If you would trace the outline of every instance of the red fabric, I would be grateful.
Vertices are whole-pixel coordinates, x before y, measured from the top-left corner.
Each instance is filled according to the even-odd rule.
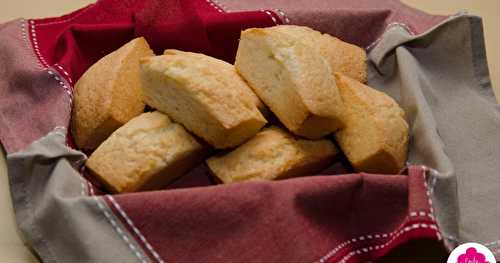
[[[361,262],[378,258],[405,241],[418,238],[439,238],[425,184],[424,169],[416,167],[410,168],[408,176],[391,176],[360,174],[306,177],[276,182],[245,183],[226,186],[187,187],[211,185],[210,179],[201,166],[199,171],[183,178],[171,186],[172,190],[111,196],[104,197],[152,259],[159,257],[169,262],[307,262],[319,260],[334,262],[340,261]],[[233,62],[240,31],[245,28],[270,26],[284,21],[274,12],[261,10],[225,13],[212,2],[205,0],[103,0],[66,16],[56,18],[31,20],[28,32],[35,53],[43,66],[58,71],[71,87],[92,63],[137,36],[144,36],[158,54],[168,47],[203,53]],[[342,16],[326,15],[320,10],[304,8],[304,13],[317,13],[319,17],[329,17],[328,22],[318,25],[318,29],[328,27],[332,19],[340,38],[352,37],[352,25],[359,25],[356,21],[366,18],[372,24],[383,25],[377,30],[356,33],[355,42],[368,43],[379,37],[387,23],[410,19],[418,32],[441,20],[420,13],[415,17],[400,5],[381,1],[380,11],[360,6],[347,11],[337,10]],[[61,110],[61,114],[69,118],[70,110]],[[390,22],[384,8],[392,13]],[[338,163],[335,170],[346,168]],[[51,109],[59,109],[55,103]]]
[[[425,170],[421,167],[410,167],[407,176],[357,174],[307,177],[274,182],[260,182],[202,187],[186,189],[106,196],[108,203],[123,220],[133,234],[132,224],[164,260],[179,262],[315,262],[321,259],[336,262],[348,256],[352,263],[378,259],[405,241],[417,238],[438,238],[439,234],[432,213],[425,183]]]
[[[124,1],[120,0],[97,1],[98,2],[64,17],[56,19],[49,19],[33,20],[30,29],[33,45],[39,48],[39,57],[44,65],[60,65],[56,69],[72,80],[77,80],[89,66],[105,55],[115,50],[137,36],[144,36],[158,55],[168,48],[175,48],[190,51],[199,52],[230,61],[234,60],[239,35],[241,30],[246,28],[272,26],[273,22],[266,13],[259,11],[230,14],[224,14],[219,12],[206,1],[151,0],[147,1],[137,0]]]
[[[249,0],[245,1],[235,0],[216,0],[228,9],[233,11],[240,10],[257,10],[263,8],[283,11],[281,17],[286,22],[288,18],[290,23],[295,24],[306,25],[326,33],[329,33],[346,41],[352,43],[365,47],[371,45],[387,28],[387,27],[396,23],[404,27],[412,34],[420,34],[447,18],[447,16],[442,16],[430,15],[426,13],[407,6],[398,1],[380,0],[331,0],[327,1],[323,0],[263,0],[253,1]]]

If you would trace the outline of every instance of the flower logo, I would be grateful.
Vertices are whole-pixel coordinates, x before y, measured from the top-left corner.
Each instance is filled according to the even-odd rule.
[[[467,249],[465,253],[461,254],[457,259],[457,263],[492,263],[487,261],[486,260],[485,255],[484,255],[476,250],[475,248],[471,247]]]
[[[447,263],[493,263],[497,262],[493,254],[490,249],[483,245],[478,243],[473,242],[469,242],[460,245],[453,250],[450,254],[448,258]]]

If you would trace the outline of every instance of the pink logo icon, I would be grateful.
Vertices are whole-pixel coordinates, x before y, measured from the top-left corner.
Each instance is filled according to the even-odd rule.
[[[484,255],[476,250],[475,248],[471,247],[467,249],[465,253],[460,255],[457,259],[457,263],[491,263],[487,261],[486,260],[485,255]]]

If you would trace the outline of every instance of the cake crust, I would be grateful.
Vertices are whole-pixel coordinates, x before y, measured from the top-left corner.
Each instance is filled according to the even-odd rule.
[[[320,140],[308,140],[298,138],[281,128],[273,126],[263,130],[250,140],[237,148],[231,152],[221,156],[216,156],[209,158],[206,162],[213,174],[224,183],[229,183],[253,180],[270,180],[287,178],[297,176],[302,176],[318,172],[328,167],[331,163],[338,152],[336,148],[332,142],[326,139]]]
[[[147,112],[136,117],[118,129],[94,151],[86,163],[87,168],[110,190],[114,193],[120,193],[147,190],[160,189],[204,160],[204,147],[180,125],[173,122],[165,115],[159,112]]]
[[[140,58],[153,55],[153,52],[144,38],[140,37],[129,42],[117,50],[107,55],[91,66],[81,77],[75,85],[74,100],[72,115],[71,129],[77,146],[81,149],[92,150],[96,148],[115,130],[134,117],[142,113],[145,106],[142,97],[139,63]]]

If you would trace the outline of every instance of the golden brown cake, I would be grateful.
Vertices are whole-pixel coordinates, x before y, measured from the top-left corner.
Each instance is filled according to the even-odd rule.
[[[344,107],[328,62],[319,53],[299,40],[295,36],[270,28],[253,28],[242,31],[236,58],[235,67],[242,77],[246,80],[257,95],[289,130],[294,133],[312,139],[316,139],[333,132],[342,127],[343,123],[341,118]]]
[[[271,180],[304,175],[312,174],[328,167],[337,153],[337,149],[331,141],[327,140],[309,140],[297,138],[283,129],[273,126],[260,132],[250,140],[229,153],[222,156],[217,156],[209,158],[206,162],[213,174],[223,182],[226,183],[238,182],[250,180]]]
[[[164,51],[164,55],[175,55],[175,54],[187,56],[191,56],[193,60],[202,61],[205,63],[210,64],[217,65],[217,69],[232,83],[232,87],[236,89],[239,94],[240,98],[249,100],[257,106],[260,111],[264,114],[267,110],[265,106],[262,102],[248,85],[244,81],[237,73],[235,67],[231,64],[221,60],[203,54],[191,52],[187,52],[173,49],[168,49]]]
[[[71,126],[76,145],[81,149],[93,150],[115,130],[134,117],[142,113],[145,107],[142,97],[139,62],[140,58],[154,55],[144,38],[140,37],[131,41],[115,51],[107,55],[91,66],[81,77],[75,85],[74,102]]]
[[[201,60],[194,56],[185,54],[181,52],[167,52],[167,55],[146,58],[141,61],[143,81],[143,91],[146,103],[157,110],[165,113],[175,121],[183,125],[190,131],[205,140],[216,148],[227,148],[237,146],[253,136],[265,125],[266,121],[257,108],[256,104],[245,96],[241,95],[242,88],[238,88],[237,85],[244,85],[243,81],[234,81],[238,78],[235,72],[227,71],[220,64],[208,59]]]
[[[366,83],[367,79],[367,58],[365,50],[355,45],[343,41],[328,34],[323,34],[308,27],[292,25],[278,25],[269,29],[278,31],[296,38],[313,49],[315,49],[330,65],[333,72],[338,72],[361,82]]]
[[[147,112],[134,118],[118,129],[96,149],[85,164],[95,176],[111,191],[115,193],[131,192],[143,190],[159,189],[165,186],[174,179],[184,174],[203,160],[204,154],[203,146],[180,125],[170,121],[167,116],[159,112]]]
[[[391,174],[398,173],[405,165],[407,157],[407,152],[409,136],[409,127],[406,121],[404,112],[394,100],[384,93],[371,88],[355,80],[343,75],[336,74],[337,84],[345,104],[348,105],[346,112],[346,127],[335,134],[336,139],[340,147],[356,171],[363,172]]]

